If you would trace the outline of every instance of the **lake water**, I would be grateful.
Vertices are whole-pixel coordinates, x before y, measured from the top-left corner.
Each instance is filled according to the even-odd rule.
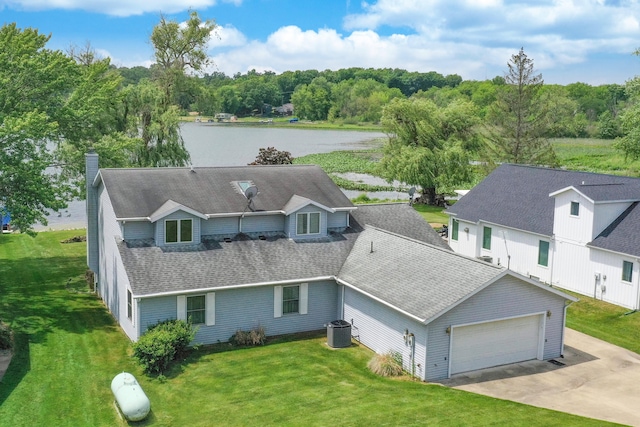
[[[278,128],[265,126],[232,126],[203,123],[184,123],[181,127],[182,135],[194,166],[237,166],[246,165],[255,160],[260,148],[274,147],[281,151],[289,151],[294,158],[311,154],[345,150],[356,150],[379,146],[379,138],[385,137],[384,133],[374,132],[297,129],[293,123],[290,128]],[[86,209],[84,201],[72,201],[66,210],[51,213],[48,217],[48,226],[36,225],[35,230],[74,228],[86,228]],[[350,199],[358,196],[361,192],[345,192]],[[389,197],[383,195],[377,197]]]

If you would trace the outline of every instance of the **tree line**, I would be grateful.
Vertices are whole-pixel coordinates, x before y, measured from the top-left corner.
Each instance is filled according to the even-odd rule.
[[[36,222],[46,223],[46,211],[61,209],[84,188],[84,154],[92,147],[101,157],[101,167],[149,167],[189,165],[190,159],[179,132],[180,116],[191,110],[208,116],[223,111],[241,116],[272,115],[275,107],[291,102],[298,117],[311,120],[328,120],[338,123],[377,122],[389,136],[380,165],[380,175],[421,187],[430,202],[439,193],[470,180],[469,159],[479,159],[488,164],[500,161],[554,165],[554,153],[547,139],[557,136],[619,138],[616,145],[634,159],[639,156],[640,83],[635,79],[624,85],[591,86],[586,84],[545,85],[523,50],[510,58],[506,74],[487,81],[463,81],[460,76],[413,72],[400,69],[361,69],[288,71],[280,74],[252,71],[230,77],[222,73],[204,74],[209,62],[205,47],[217,24],[211,20],[203,20],[194,10],[185,24],[161,18],[150,35],[156,59],[152,67],[117,68],[89,47],[72,47],[66,52],[47,48],[49,37],[32,28],[22,29],[11,23],[0,27],[0,207],[0,211],[11,212],[13,226],[28,233]]]

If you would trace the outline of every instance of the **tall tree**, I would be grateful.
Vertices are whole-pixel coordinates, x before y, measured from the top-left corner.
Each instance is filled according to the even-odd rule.
[[[75,63],[60,51],[53,51],[45,48],[49,38],[34,29],[19,30],[14,23],[0,27],[0,116],[0,211],[10,211],[13,225],[23,231],[30,232],[34,223],[39,222],[46,224],[46,209],[59,209],[65,206],[67,188],[62,179],[49,168],[53,161],[49,145],[55,144],[63,138],[57,120],[64,105],[66,95],[72,88],[75,70]]]
[[[384,108],[381,121],[383,128],[388,136],[380,166],[383,176],[389,180],[398,180],[411,185],[420,186],[424,197],[429,204],[435,203],[437,192],[452,191],[456,186],[468,183],[471,179],[471,172],[469,162],[469,153],[477,148],[479,136],[476,127],[478,122],[476,108],[470,101],[457,100],[444,108],[440,108],[428,99],[405,99],[395,98]]]
[[[534,62],[520,49],[519,53],[512,56],[508,64],[508,71],[505,75],[505,85],[499,86],[496,96],[497,100],[489,111],[487,116],[489,124],[488,132],[489,150],[493,160],[514,163],[539,164],[556,164],[554,148],[547,136],[550,127],[549,112],[545,99],[541,96],[540,91],[544,83],[541,73],[537,74],[534,68]]]
[[[155,51],[156,63],[154,67],[155,77],[152,81],[142,82],[129,91],[127,98],[127,110],[134,118],[134,130],[139,129],[144,146],[134,156],[134,163],[140,166],[182,166],[187,164],[190,158],[179,131],[179,110],[177,106],[179,96],[178,89],[189,86],[185,83],[186,73],[199,72],[208,64],[208,57],[205,50],[206,45],[217,24],[212,21],[202,21],[196,11],[191,11],[189,20],[182,24],[161,16],[159,24],[154,27],[151,38]]]

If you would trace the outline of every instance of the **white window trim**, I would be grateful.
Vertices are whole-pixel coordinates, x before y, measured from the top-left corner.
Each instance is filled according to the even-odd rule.
[[[132,294],[132,293],[128,288],[126,291],[127,316],[127,317],[131,322],[133,325],[134,313],[134,300]],[[129,317],[129,310],[131,315]]]
[[[634,283],[633,282],[634,264],[632,261],[625,260],[624,259],[622,263],[621,274],[621,281],[626,284]],[[625,280],[624,277],[624,267],[625,263],[627,263],[631,264],[631,280]]]
[[[299,286],[299,309],[298,313],[287,313],[287,316],[292,315],[304,315],[308,314],[308,283],[302,283],[298,285],[287,285],[290,286]],[[283,286],[277,284],[274,288],[274,318],[279,318],[283,317]]]
[[[570,207],[569,205],[570,211],[570,215],[568,216],[575,218],[579,218],[580,216],[580,202],[578,201],[573,200],[571,201],[570,202]],[[577,204],[578,208],[578,214],[576,215],[572,214],[572,207],[574,203]]]
[[[545,240],[539,240],[538,253],[538,262],[537,264],[539,267],[548,268],[549,260],[549,255],[551,251],[551,247],[550,242],[549,242]],[[540,255],[541,243],[544,243],[542,242],[547,243],[547,265],[541,264],[540,263]]]
[[[182,218],[178,219],[164,219],[164,241],[166,245],[184,244],[193,243],[194,239],[194,220],[191,218]],[[167,221],[177,221],[177,242],[167,242]],[[181,221],[191,221],[191,240],[187,241],[181,241]]]
[[[481,249],[484,251],[491,251],[492,246],[492,242],[493,228],[485,225],[482,229]],[[485,248],[484,246],[485,238],[485,232],[486,228],[490,230],[489,235],[489,248]]]
[[[315,211],[311,212],[300,212],[296,214],[296,235],[298,236],[317,235],[321,234],[322,228],[321,224],[322,222],[322,215],[320,211]],[[307,217],[307,227],[310,231],[310,223],[311,225],[310,216],[313,214],[318,214],[318,232],[316,233],[309,232],[300,234],[298,231],[298,224],[299,218],[302,214]]]
[[[210,292],[205,294],[205,321],[204,325],[209,326],[215,326],[215,292]],[[177,320],[187,320],[187,295],[177,295]],[[191,296],[201,296],[202,294],[198,295],[188,295]]]

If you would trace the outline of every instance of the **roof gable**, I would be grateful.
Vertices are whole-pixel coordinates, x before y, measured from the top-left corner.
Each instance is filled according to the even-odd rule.
[[[289,201],[285,205],[282,210],[286,216],[288,216],[295,212],[296,212],[305,207],[311,205],[315,206],[323,210],[333,213],[335,212],[335,209],[330,208],[307,198],[296,195],[293,195]]]
[[[157,221],[169,215],[178,211],[183,211],[195,216],[203,219],[207,219],[207,217],[201,213],[183,205],[173,201],[174,200],[169,200],[166,202],[154,212],[150,215],[149,219],[152,223]]]
[[[553,235],[553,220],[555,201],[550,195],[569,187],[573,187],[595,203],[626,200],[640,200],[640,179],[627,177],[509,164],[502,164],[486,178],[446,211],[459,219],[473,222],[484,221],[548,236]]]
[[[630,255],[636,257],[640,257],[640,231],[638,226],[640,223],[640,204],[636,201],[628,208],[612,223],[595,238],[595,239],[587,245],[593,247]]]

